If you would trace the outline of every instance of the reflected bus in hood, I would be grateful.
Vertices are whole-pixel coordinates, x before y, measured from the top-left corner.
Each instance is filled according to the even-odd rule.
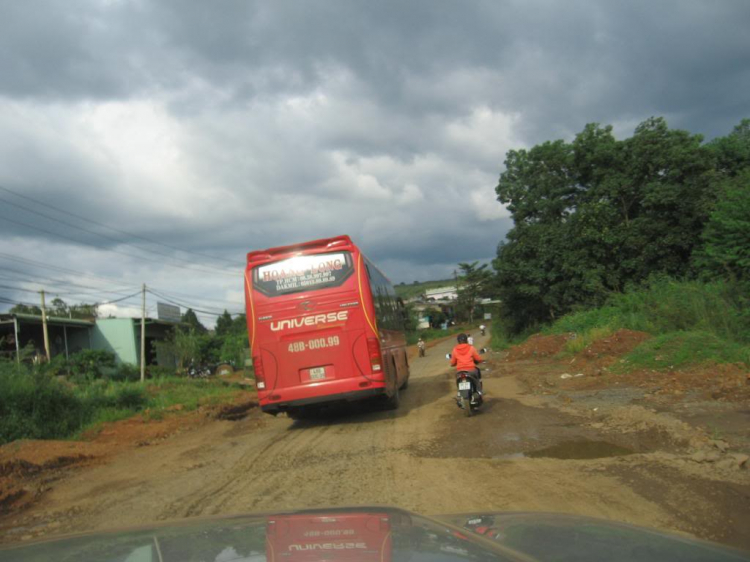
[[[81,535],[0,549],[0,559],[4,561],[32,562],[54,560],[58,562],[245,562],[256,561],[285,562],[354,562],[499,560],[592,561],[605,559],[609,562],[628,561],[729,561],[750,560],[749,554],[710,543],[617,523],[578,516],[526,513],[465,514],[427,518],[398,508],[364,508],[315,510],[191,520],[132,530]]]

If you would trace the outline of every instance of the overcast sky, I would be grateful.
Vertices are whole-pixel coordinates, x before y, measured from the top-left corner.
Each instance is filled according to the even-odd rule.
[[[670,125],[710,137],[727,134],[750,110],[750,1],[692,1],[407,1],[379,2],[350,0],[309,2],[68,0],[64,1],[0,0],[0,189],[0,209],[0,298],[36,303],[40,286],[70,301],[114,299],[137,291],[144,282],[172,299],[206,310],[242,311],[242,266],[247,251],[346,233],[396,282],[448,278],[459,261],[491,259],[511,224],[494,191],[506,151],[557,138],[570,139],[589,122],[612,124],[619,137],[630,136],[636,124],[653,115],[666,117]],[[130,313],[138,298],[103,307],[104,312]],[[37,261],[59,269],[40,268]]]

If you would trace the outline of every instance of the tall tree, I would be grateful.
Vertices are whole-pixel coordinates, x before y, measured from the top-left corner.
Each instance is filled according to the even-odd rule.
[[[224,336],[228,334],[232,330],[233,321],[231,316],[226,309],[225,309],[222,315],[218,317],[215,331],[217,336]]]
[[[196,334],[201,335],[207,333],[207,328],[201,323],[196,314],[192,309],[193,308],[188,308],[183,314],[181,319],[183,324],[186,324],[189,330],[193,330]]]
[[[41,307],[33,305],[16,304],[8,311],[12,314],[23,314],[42,315]]]
[[[691,255],[700,242],[700,235],[716,198],[716,153],[724,154],[727,162],[738,153],[737,142],[710,149],[702,143],[702,136],[668,128],[665,119],[651,118],[640,124],[630,138],[621,141],[614,138],[611,128],[589,123],[570,144],[563,141],[547,142],[527,150],[510,151],[496,189],[499,201],[506,204],[514,219],[514,226],[498,249],[498,256],[493,265],[498,273],[497,281],[510,327],[517,331],[535,323],[548,321],[577,307],[598,305],[612,291],[622,290],[626,285],[642,281],[655,272],[681,276],[691,271]]]
[[[52,300],[49,307],[48,314],[52,316],[61,317],[69,317],[70,310],[66,302],[58,297]]]
[[[465,310],[470,322],[473,322],[477,301],[480,297],[484,295],[491,285],[492,276],[488,269],[488,264],[479,265],[478,261],[470,263],[458,263],[461,274],[458,288],[458,304],[461,309]]]
[[[705,244],[696,254],[696,263],[711,277],[729,278],[735,281],[750,282],[750,168],[746,168],[742,173],[728,180],[723,186],[722,196],[715,208],[702,235]]]

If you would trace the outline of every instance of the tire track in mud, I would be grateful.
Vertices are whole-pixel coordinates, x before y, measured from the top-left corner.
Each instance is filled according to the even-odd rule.
[[[199,498],[191,502],[186,508],[173,505],[162,514],[162,518],[187,517],[201,515],[208,509],[218,504],[220,506],[226,503],[222,498],[230,498],[236,495],[238,491],[232,487],[243,477],[238,475],[249,475],[252,480],[258,474],[253,469],[267,457],[274,456],[274,448],[285,446],[289,441],[293,441],[296,437],[291,433],[282,429],[274,432],[268,439],[268,443],[260,449],[252,450],[242,456],[235,464],[225,471],[225,475],[221,484],[213,486],[208,490],[202,490]]]
[[[485,448],[510,428],[513,415],[524,414],[508,378],[498,378],[495,372],[486,386],[496,391],[481,414],[467,421],[455,405],[453,379],[443,354],[454,344],[452,339],[428,349],[427,357],[411,359],[412,377],[398,410],[386,413],[358,403],[350,412],[313,421],[292,422],[284,417],[256,419],[252,423],[219,421],[155,446],[116,458],[111,465],[82,470],[79,475],[62,482],[35,508],[36,521],[63,521],[57,532],[72,532],[121,527],[183,517],[333,506],[391,504],[428,514],[504,510],[562,511],[617,519],[653,526],[673,526],[670,515],[636,493],[617,478],[601,472],[619,461],[568,461],[549,459],[500,460],[482,457],[479,447]],[[516,424],[531,425],[542,433],[561,421],[559,410],[531,407],[529,417],[519,417]],[[482,489],[468,494],[457,494],[456,484],[467,473]],[[465,440],[475,434],[475,448],[458,454],[445,448],[447,443]]]

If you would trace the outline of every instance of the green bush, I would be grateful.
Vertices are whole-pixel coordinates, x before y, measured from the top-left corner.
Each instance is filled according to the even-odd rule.
[[[621,294],[613,294],[602,307],[566,315],[547,329],[547,333],[572,333],[585,334],[595,328],[613,330],[624,328],[648,332],[655,335],[678,331],[704,331],[730,341],[741,343],[750,342],[750,317],[745,310],[746,297],[738,285],[722,282],[676,281],[671,279],[659,278],[650,281],[646,286],[632,289]]]
[[[148,376],[152,379],[160,379],[164,378],[173,377],[177,374],[175,368],[155,365],[148,367]]]
[[[105,374],[114,371],[116,367],[114,354],[110,352],[99,350],[85,350],[72,354],[67,361],[68,369],[71,376],[80,380],[92,380],[102,378]]]
[[[511,346],[518,344],[524,341],[529,337],[539,331],[539,326],[534,324],[524,329],[521,333],[515,334],[513,332],[507,324],[507,319],[498,313],[492,323],[490,345],[492,349],[497,351],[506,349]]]
[[[741,363],[750,366],[750,346],[740,344],[723,339],[709,332],[697,331],[688,332],[680,331],[661,335],[644,342],[624,357],[622,362],[616,364],[613,368],[614,372],[638,369],[669,370],[684,367],[692,364],[721,363]]]
[[[18,366],[10,362],[4,362],[0,367],[0,442],[4,443],[20,438],[43,439],[51,439],[64,437],[72,433],[86,421],[86,408],[70,387],[60,382],[53,376],[40,370],[34,371],[23,365]]]
[[[152,409],[154,418],[174,404],[182,404],[186,410],[197,408],[201,404],[225,401],[237,393],[238,388],[213,380],[193,380],[168,376],[149,381],[144,385],[138,382],[116,381],[106,377],[93,380],[85,376],[73,377],[74,383],[58,378],[42,367],[23,364],[19,366],[13,361],[0,360],[0,444],[19,439],[59,439],[77,435],[93,424],[127,418],[148,407]]]
[[[139,410],[143,408],[147,403],[147,398],[143,387],[139,385],[127,384],[115,387],[112,391],[111,398],[111,407],[122,409]]]
[[[115,381],[128,381],[132,382],[140,380],[140,371],[138,367],[130,364],[123,363],[118,365],[115,369],[110,371],[110,373],[105,377]]]

